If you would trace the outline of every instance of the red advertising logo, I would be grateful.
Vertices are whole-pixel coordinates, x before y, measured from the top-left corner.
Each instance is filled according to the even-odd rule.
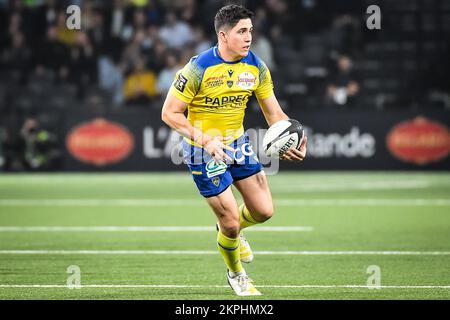
[[[128,156],[133,149],[134,145],[134,139],[130,132],[124,127],[116,123],[108,121],[99,117],[90,122],[84,123],[72,129],[69,133],[66,139],[66,145],[72,156],[81,161],[99,166],[102,166],[119,162]]]
[[[429,120],[423,117],[418,117],[413,120],[403,122],[397,125],[391,130],[387,136],[387,146],[391,153],[396,157],[404,161],[414,163],[420,165],[424,165],[428,163],[438,161],[447,157],[450,151],[450,136],[448,128],[444,125]]]

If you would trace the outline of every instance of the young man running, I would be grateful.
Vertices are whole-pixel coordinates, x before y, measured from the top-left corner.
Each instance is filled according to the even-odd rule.
[[[245,272],[241,262],[252,262],[253,255],[249,244],[241,232],[244,228],[267,221],[273,214],[273,203],[266,177],[243,128],[243,120],[248,99],[254,92],[269,126],[278,121],[289,118],[282,110],[274,94],[270,72],[265,64],[250,49],[252,38],[252,12],[241,6],[229,5],[220,9],[215,16],[214,23],[218,39],[217,45],[191,59],[185,67],[179,71],[163,105],[162,118],[165,123],[185,137],[183,141],[184,158],[199,190],[218,218],[217,245],[227,267],[227,281],[236,294],[242,296],[261,295]],[[290,149],[282,159],[301,162],[306,154],[307,137],[298,149]],[[241,194],[245,202],[239,206],[231,190],[232,183]],[[187,108],[188,112],[187,118],[184,113]]]

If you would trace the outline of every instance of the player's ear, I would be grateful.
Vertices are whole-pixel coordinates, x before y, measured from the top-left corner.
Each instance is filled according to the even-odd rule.
[[[227,35],[225,31],[221,30],[218,33],[218,35],[219,39],[223,41],[223,42],[227,42]]]

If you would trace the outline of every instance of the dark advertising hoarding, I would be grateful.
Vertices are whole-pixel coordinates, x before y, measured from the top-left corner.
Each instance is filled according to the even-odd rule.
[[[449,154],[450,150],[449,119],[446,113],[440,112],[418,113],[403,111],[384,111],[362,112],[341,110],[326,113],[308,112],[289,113],[291,117],[297,119],[304,125],[308,139],[307,159],[302,163],[278,162],[268,158],[262,152],[261,145],[264,133],[267,127],[261,114],[253,114],[245,120],[245,126],[260,160],[268,170],[435,170],[448,170],[450,163]],[[123,111],[100,115],[81,113],[75,113],[66,116],[64,135],[66,143],[63,170],[72,171],[154,171],[185,170],[181,155],[180,136],[165,125],[161,120],[158,112],[140,111]]]

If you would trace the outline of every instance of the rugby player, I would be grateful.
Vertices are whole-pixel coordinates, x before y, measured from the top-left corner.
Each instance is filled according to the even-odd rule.
[[[289,119],[280,106],[274,94],[270,72],[265,64],[250,49],[253,28],[252,21],[253,13],[244,7],[237,5],[229,5],[221,8],[215,16],[214,25],[218,40],[217,45],[191,59],[177,74],[162,108],[162,120],[173,129],[183,135],[183,155],[197,187],[217,217],[217,245],[227,267],[226,276],[229,284],[236,294],[241,296],[260,295],[241,263],[253,261],[253,253],[241,230],[252,225],[262,223],[272,217],[274,209],[266,177],[243,128],[243,121],[248,99],[254,92],[269,127],[279,120]],[[307,138],[305,137],[299,149],[290,149],[281,159],[300,162],[305,158]],[[241,193],[244,203],[239,206],[232,192],[231,184]],[[187,118],[184,114],[188,110]]]

